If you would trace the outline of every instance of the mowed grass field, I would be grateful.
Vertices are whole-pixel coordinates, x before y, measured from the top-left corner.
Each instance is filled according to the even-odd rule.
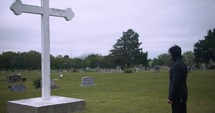
[[[79,113],[170,113],[171,109],[170,105],[167,104],[168,88],[168,71],[162,71],[157,73],[149,71],[143,72],[134,72],[130,74],[116,72],[112,73],[81,72],[77,73],[64,72],[62,80],[59,78],[59,74],[56,70],[51,73],[51,79],[60,79],[56,81],[60,88],[54,89],[52,91],[52,95],[63,96],[67,97],[85,99],[86,101],[86,110]],[[206,71],[194,71],[189,73],[187,82],[189,90],[188,109],[188,113],[215,113],[215,70],[208,70]],[[0,113],[6,113],[6,105],[7,101],[31,98],[41,96],[41,91],[38,89],[34,89],[32,80],[42,75],[39,71],[33,71],[29,72],[21,72],[22,76],[27,78],[26,82],[18,83],[8,83],[5,78],[14,73],[10,72],[0,72]],[[84,87],[80,86],[81,82],[81,78],[85,76],[89,76],[94,77],[96,85],[89,87]],[[17,84],[25,84],[28,90],[24,92],[11,92],[7,89],[9,85],[14,85]]]

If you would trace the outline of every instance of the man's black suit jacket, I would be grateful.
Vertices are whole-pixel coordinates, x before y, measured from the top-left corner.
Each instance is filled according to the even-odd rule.
[[[169,91],[169,96],[168,98],[174,103],[172,104],[177,103],[186,103],[188,94],[187,83],[186,85],[187,73],[188,73],[187,68],[184,63],[181,59],[176,59],[178,60],[175,60],[172,64],[170,68],[170,73],[169,80],[170,78]]]

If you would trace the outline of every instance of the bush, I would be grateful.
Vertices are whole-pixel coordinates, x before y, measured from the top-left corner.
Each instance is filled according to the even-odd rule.
[[[39,77],[33,80],[33,84],[36,89],[39,88],[41,88],[41,77]]]
[[[132,69],[126,68],[124,71],[124,73],[132,73]]]
[[[26,78],[22,78],[22,81],[25,82],[26,80]]]

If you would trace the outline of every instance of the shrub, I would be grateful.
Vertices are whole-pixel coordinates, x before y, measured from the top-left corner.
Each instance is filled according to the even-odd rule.
[[[33,84],[36,89],[39,88],[41,88],[41,77],[39,77],[33,80]]]
[[[22,81],[25,82],[26,80],[26,78],[22,78]]]
[[[124,73],[132,73],[132,69],[126,68],[124,71]]]

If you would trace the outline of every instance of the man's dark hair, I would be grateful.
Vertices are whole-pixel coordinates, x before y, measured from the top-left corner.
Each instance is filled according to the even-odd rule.
[[[175,61],[177,59],[181,59],[182,57],[181,52],[181,48],[177,45],[172,46],[170,49],[169,47],[169,52],[171,56],[173,61]]]

